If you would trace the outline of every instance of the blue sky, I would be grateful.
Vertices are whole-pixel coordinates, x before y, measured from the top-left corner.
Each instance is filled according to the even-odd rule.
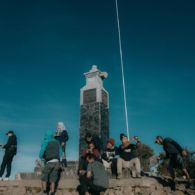
[[[101,0],[67,1],[15,1],[0,1],[0,142],[4,143],[6,139],[5,132],[9,129],[13,129],[18,135],[19,151],[13,165],[13,173],[23,171],[31,171],[34,166],[34,162],[38,155],[42,139],[47,130],[54,130],[57,121],[63,121],[68,128],[70,137],[67,152],[68,159],[75,159],[78,154],[79,104],[80,88],[86,83],[83,73],[88,71],[94,63],[102,70],[108,72],[109,76],[105,83],[105,88],[110,92],[110,134],[119,143],[118,135],[125,130],[125,121],[120,63],[117,30],[116,16],[114,0],[105,1]],[[157,153],[161,149],[153,143],[154,137],[159,134],[172,137],[184,146],[194,149],[195,145],[194,139],[195,135],[195,105],[194,101],[195,97],[195,40],[194,36],[195,32],[195,1],[143,1],[119,0],[119,12],[120,16],[127,94],[127,102],[129,115],[130,135],[139,135],[143,143],[150,144]],[[4,154],[1,150],[0,157]]]

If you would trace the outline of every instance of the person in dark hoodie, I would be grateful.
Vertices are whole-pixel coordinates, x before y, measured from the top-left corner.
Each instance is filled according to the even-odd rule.
[[[43,159],[45,162],[45,166],[42,173],[42,182],[43,194],[48,194],[47,191],[47,184],[50,183],[50,191],[49,195],[54,195],[55,193],[55,185],[57,181],[59,178],[60,160],[60,159],[62,156],[62,149],[60,145],[59,141],[54,138],[54,134],[53,131],[48,131],[45,135],[44,141],[43,142],[41,146],[41,150],[39,154],[40,159]]]
[[[118,149],[115,145],[115,140],[111,138],[107,141],[106,149],[103,152],[102,156],[100,157],[102,157],[102,161],[105,168],[106,169],[112,168],[111,169],[113,175],[117,175],[117,161],[118,153]]]
[[[5,152],[1,166],[0,173],[0,180],[3,180],[2,177],[4,173],[6,166],[7,168],[7,173],[4,180],[6,181],[10,179],[9,178],[11,173],[11,167],[14,156],[15,154],[16,156],[17,150],[17,138],[13,131],[11,130],[6,133],[7,137],[8,135],[8,140],[6,144],[5,145],[1,145],[1,147],[5,149]]]
[[[126,135],[122,133],[121,135],[120,133],[120,139],[122,144],[119,146],[118,151],[119,157],[117,161],[117,170],[118,174],[117,178],[120,179],[122,176],[122,168],[128,168],[130,169],[132,173],[132,177],[135,177],[140,178],[141,176],[141,165],[140,160],[137,156],[136,151],[137,147],[141,144],[140,143],[134,144],[131,143],[128,139]]]
[[[173,169],[177,168],[181,169],[185,175],[188,180],[189,181],[190,181],[190,177],[188,172],[185,166],[185,164],[183,158],[187,156],[187,153],[177,142],[170,138],[164,138],[161,136],[157,136],[155,140],[155,144],[156,143],[163,146],[163,148],[166,153],[166,155],[165,159],[170,159],[168,169],[173,180],[174,183],[174,181],[176,176],[175,174],[175,170]],[[160,158],[162,157],[158,157],[158,160],[162,159]]]

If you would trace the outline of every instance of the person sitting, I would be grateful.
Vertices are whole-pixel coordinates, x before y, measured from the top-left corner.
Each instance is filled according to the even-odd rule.
[[[89,132],[87,132],[85,136],[85,138],[86,148],[92,141],[95,145],[96,149],[100,150],[98,151],[101,152],[102,150],[102,142],[98,135],[96,134],[92,134]]]
[[[100,159],[100,153],[98,149],[97,149],[95,144],[93,141],[89,143],[87,149],[84,150],[83,157],[86,158],[86,155],[90,153],[94,155],[96,159]]]
[[[99,150],[96,148],[94,142],[89,142],[88,147],[84,150],[83,154],[79,160],[79,164],[78,173],[79,177],[81,177],[86,174],[87,166],[88,165],[86,160],[86,156],[89,154],[93,154],[94,155],[96,160],[101,161],[100,156],[101,158]]]
[[[132,173],[132,177],[136,178],[134,177],[140,178],[141,176],[141,167],[140,160],[137,156],[136,152],[137,146],[137,144],[132,144],[128,139],[126,135],[122,133],[120,136],[121,144],[118,149],[119,158],[117,160],[117,174],[118,174],[117,178],[120,179],[122,176],[122,168],[128,168],[130,169]]]
[[[106,148],[103,152],[102,156],[100,157],[102,157],[102,161],[104,166],[106,170],[111,168],[111,171],[113,175],[117,175],[117,161],[118,149],[115,145],[115,140],[111,138],[110,138],[107,143]]]
[[[80,184],[77,189],[78,189],[80,195],[89,195],[87,194],[95,195],[99,195],[101,191],[102,192],[106,191],[106,190],[108,187],[108,182],[109,184],[107,173],[102,163],[98,161],[94,160],[97,158],[91,153],[88,153],[86,156],[86,160],[88,164],[87,169],[86,175],[80,179]]]

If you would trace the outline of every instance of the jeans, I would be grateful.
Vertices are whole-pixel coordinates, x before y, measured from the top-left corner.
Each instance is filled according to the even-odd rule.
[[[4,173],[5,169],[6,168],[7,168],[7,172],[6,177],[9,177],[11,173],[11,166],[14,155],[14,154],[5,153],[4,157],[3,158],[2,165],[1,163],[0,177],[2,177]]]

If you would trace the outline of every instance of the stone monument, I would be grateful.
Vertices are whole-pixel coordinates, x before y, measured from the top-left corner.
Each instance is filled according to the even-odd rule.
[[[79,150],[79,154],[80,156],[83,152],[85,144],[85,136],[88,132],[99,137],[101,139],[103,147],[105,147],[107,140],[109,136],[109,96],[108,92],[104,89],[103,84],[103,80],[108,77],[106,72],[102,72],[98,70],[96,65],[93,65],[91,70],[88,72],[84,74],[86,79],[86,84],[80,91],[80,131]]]

